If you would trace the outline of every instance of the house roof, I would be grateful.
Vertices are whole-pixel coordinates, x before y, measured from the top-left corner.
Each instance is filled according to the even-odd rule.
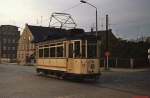
[[[106,40],[106,30],[102,30],[104,31],[98,31],[97,34],[101,39],[102,41],[105,40]],[[109,29],[108,32],[109,39],[116,40],[117,40],[117,37],[113,34],[111,29]],[[91,31],[93,32],[86,32],[86,34],[91,35],[96,35],[96,31]]]
[[[44,27],[40,26],[36,26],[28,25],[28,27],[32,34],[34,38],[34,42],[38,42],[41,41],[46,40],[46,39],[51,37],[52,38],[61,37],[66,35],[66,30],[64,29],[56,28]]]
[[[69,29],[69,30],[58,28],[53,28],[47,27],[37,26],[27,25],[27,26],[31,32],[34,38],[33,42],[34,41],[35,42],[39,42],[47,40],[55,39],[68,37],[82,34],[84,33],[84,30],[80,29]]]
[[[8,27],[19,28],[19,27],[12,25],[0,25],[0,27]]]

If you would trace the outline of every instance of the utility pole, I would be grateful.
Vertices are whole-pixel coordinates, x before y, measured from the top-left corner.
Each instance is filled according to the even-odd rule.
[[[109,22],[108,24],[109,19],[108,21],[108,15],[106,15],[106,51],[108,51],[108,28]]]
[[[42,27],[43,17],[43,16],[41,16],[41,25]]]
[[[99,48],[98,35],[98,14],[97,7],[94,5],[86,1],[82,0],[79,2],[84,3],[85,3],[89,5],[94,8],[95,8],[95,12],[96,10],[95,15],[96,23],[95,21],[96,25],[96,34],[97,46],[97,53],[96,51],[98,59],[99,57]]]
[[[106,15],[106,48],[105,52],[106,60],[106,64],[105,69],[108,70],[109,68],[109,54],[110,56],[109,49],[109,42],[108,44],[109,40],[108,42],[109,36],[109,27],[108,29],[109,25],[109,17],[110,16]]]

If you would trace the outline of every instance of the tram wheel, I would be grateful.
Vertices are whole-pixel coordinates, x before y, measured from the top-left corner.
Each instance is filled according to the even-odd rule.
[[[37,75],[40,75],[41,73],[41,69],[38,69],[37,67],[36,71]]]

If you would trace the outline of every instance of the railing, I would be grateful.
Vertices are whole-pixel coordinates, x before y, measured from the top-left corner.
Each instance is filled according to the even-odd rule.
[[[147,58],[143,59],[145,58],[109,58],[109,67],[122,68],[139,68],[146,67],[150,67],[150,64],[148,59]],[[100,60],[100,64],[102,67],[106,67],[106,62],[104,58],[101,58]]]

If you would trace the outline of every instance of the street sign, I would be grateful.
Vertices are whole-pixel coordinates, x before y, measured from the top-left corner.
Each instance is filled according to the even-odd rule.
[[[105,56],[110,56],[110,52],[108,50],[106,53],[105,51]]]

